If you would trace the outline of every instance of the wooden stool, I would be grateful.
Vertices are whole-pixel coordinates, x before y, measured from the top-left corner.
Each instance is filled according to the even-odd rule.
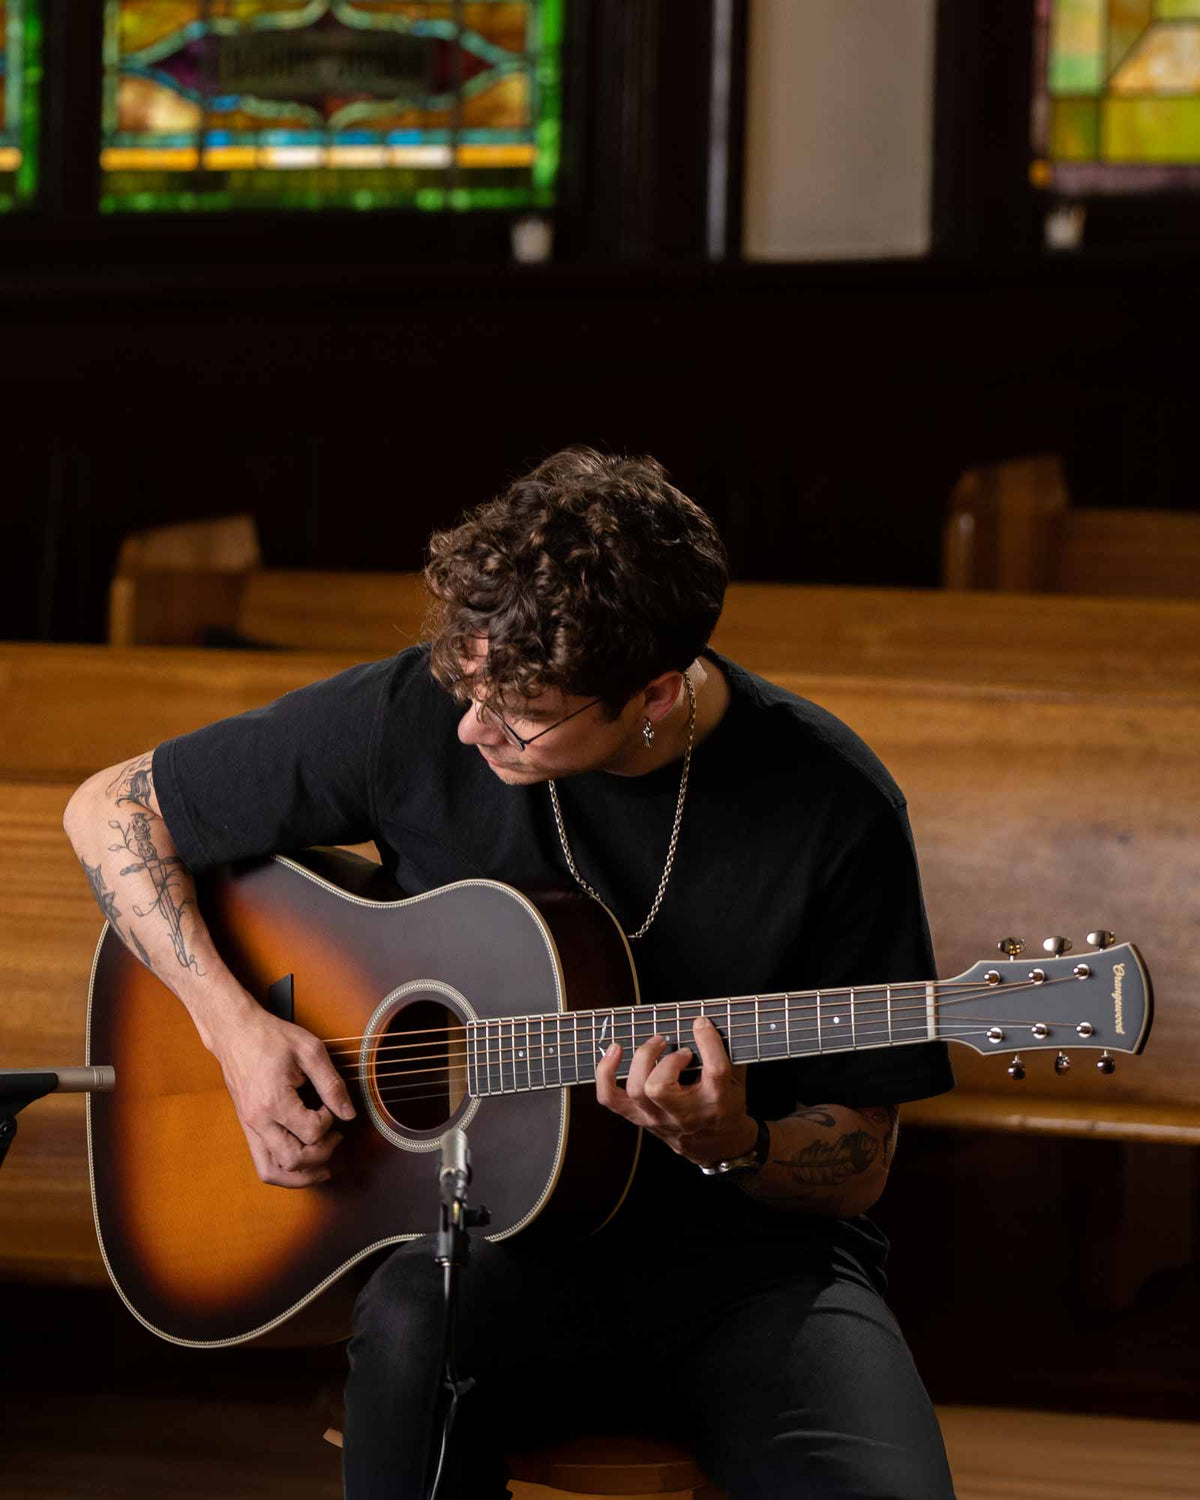
[[[536,1495],[528,1494],[528,1500],[555,1500],[559,1496],[625,1496],[629,1500],[667,1496],[683,1500],[726,1500],[725,1492],[709,1484],[703,1472],[686,1450],[668,1441],[637,1436],[588,1435],[556,1443],[534,1450],[508,1455],[509,1479],[516,1484],[518,1500],[525,1500],[524,1485],[544,1486]],[[341,1448],[342,1431],[332,1425],[324,1433],[325,1440]]]

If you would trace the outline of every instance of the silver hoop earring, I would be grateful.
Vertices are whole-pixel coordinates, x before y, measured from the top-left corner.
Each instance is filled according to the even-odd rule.
[[[647,750],[652,747],[655,736],[655,732],[650,720],[647,718],[644,722],[642,732]]]

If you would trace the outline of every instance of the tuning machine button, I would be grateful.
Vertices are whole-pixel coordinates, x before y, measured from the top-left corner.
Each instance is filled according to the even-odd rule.
[[[1023,1061],[1019,1055],[1014,1055],[1007,1069],[1008,1074],[1014,1081],[1020,1081],[1024,1079],[1026,1070]]]
[[[997,944],[997,950],[1011,958],[1016,958],[1025,950],[1025,939],[1010,936],[1002,939]]]
[[[1107,1076],[1112,1074],[1115,1069],[1115,1061],[1106,1049],[1096,1063],[1096,1067],[1102,1074]]]
[[[1060,1051],[1055,1058],[1054,1066],[1056,1074],[1063,1075],[1070,1069],[1071,1061],[1068,1055]]]
[[[1093,947],[1100,950],[1110,947],[1115,941],[1115,935],[1110,931],[1101,929],[1087,933],[1087,941]]]
[[[1059,956],[1072,950],[1073,945],[1070,939],[1063,936],[1054,936],[1044,939],[1042,946],[1044,951],[1053,956]]]

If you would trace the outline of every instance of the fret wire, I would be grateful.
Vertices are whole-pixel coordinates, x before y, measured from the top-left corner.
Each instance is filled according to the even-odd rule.
[[[761,998],[756,995],[755,998],[754,1019],[755,1027],[755,1040],[757,1060],[761,1060],[762,1056],[760,1029],[760,1012]]]
[[[856,1030],[855,1005],[855,989],[851,985],[850,992],[851,1042],[851,1048],[853,1049],[857,1047]]]
[[[823,1052],[822,1037],[821,1010],[821,991],[817,989],[816,996],[816,1019],[817,1031],[818,1053]]]

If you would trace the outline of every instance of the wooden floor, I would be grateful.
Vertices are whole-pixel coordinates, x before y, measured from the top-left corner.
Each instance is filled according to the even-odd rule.
[[[322,1441],[323,1419],[318,1403],[288,1395],[274,1401],[194,1395],[105,1392],[23,1396],[9,1388],[4,1404],[0,1450],[0,1500],[207,1500],[265,1500],[285,1494],[289,1500],[340,1500],[339,1453]],[[940,1412],[960,1500],[1179,1500],[1200,1495],[1200,1424],[945,1406]],[[537,1486],[519,1486],[519,1500],[551,1500],[555,1493]]]

